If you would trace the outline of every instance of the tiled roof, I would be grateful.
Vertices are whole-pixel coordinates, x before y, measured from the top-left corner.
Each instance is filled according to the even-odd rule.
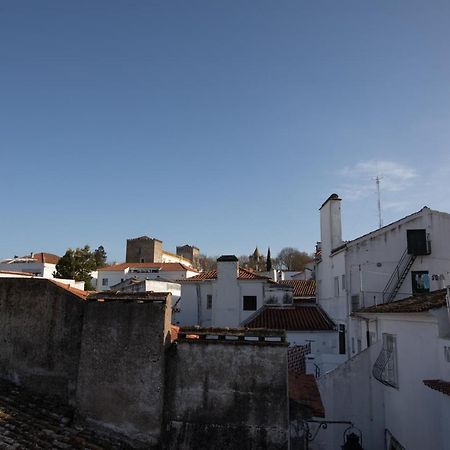
[[[35,276],[34,274],[26,272],[7,271],[4,271],[0,270],[0,275],[2,274],[11,275],[15,275],[19,277],[22,277],[31,278]]]
[[[55,284],[59,287],[71,293],[84,300],[89,294],[89,292],[72,287],[68,284],[63,282],[61,282],[56,279],[49,279],[47,280]]]
[[[305,406],[310,409],[313,416],[318,417],[325,417],[325,413],[320,394],[315,377],[311,374],[297,374],[291,371],[288,372],[289,396],[290,399],[304,407]]]
[[[281,306],[271,305],[265,305],[261,308],[246,322],[243,325],[249,328],[258,328],[277,329],[289,331],[318,331],[322,330],[327,331],[335,330],[335,325],[322,308],[318,305],[285,305]]]
[[[42,252],[37,252],[39,253],[35,253],[28,255],[21,257],[24,258],[30,258],[34,259],[38,262],[40,263],[44,263],[57,264],[60,258],[60,256],[53,254]]]
[[[424,312],[432,309],[441,307],[446,305],[446,289],[435,291],[429,293],[419,294],[405,299],[392,302],[364,308],[358,310],[357,313],[411,313]]]
[[[74,411],[70,406],[62,405],[45,396],[35,394],[25,389],[6,381],[0,380],[0,449],[36,449],[40,448],[53,449],[120,449],[131,448],[129,445],[114,438],[98,434],[95,430],[87,428],[81,422],[73,423]]]
[[[172,293],[162,292],[155,292],[151,291],[139,292],[106,291],[105,291],[101,292],[94,292],[89,294],[86,299],[89,301],[96,301],[107,302],[114,301],[137,302],[165,302],[167,298]]]
[[[315,280],[284,280],[279,282],[279,284],[284,285],[291,286],[293,290],[293,297],[309,297],[307,298],[315,297],[316,291],[316,284]]]
[[[205,281],[208,280],[217,279],[217,270],[208,271],[202,272],[198,275],[180,281],[187,282]],[[239,268],[239,274],[238,279],[243,280],[260,280],[273,281],[269,278],[264,276],[258,275],[251,271],[243,268]]]
[[[446,395],[450,396],[450,382],[441,380],[423,380],[423,383],[427,386]]]
[[[98,269],[98,271],[123,271],[129,268],[143,268],[141,269],[150,268],[159,269],[162,271],[186,271],[199,272],[195,269],[187,266],[181,263],[120,263],[122,264],[117,264],[103,267]]]

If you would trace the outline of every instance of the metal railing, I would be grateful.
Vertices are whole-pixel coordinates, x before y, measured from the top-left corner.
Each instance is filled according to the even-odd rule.
[[[412,265],[416,257],[415,255],[409,254],[407,248],[402,255],[399,262],[395,268],[384,289],[382,295],[383,303],[388,303],[393,300],[396,296]]]

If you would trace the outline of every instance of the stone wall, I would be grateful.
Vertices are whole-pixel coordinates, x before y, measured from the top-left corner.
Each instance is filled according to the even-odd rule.
[[[79,297],[48,280],[33,278],[28,279],[10,278],[1,278],[0,283],[0,377],[14,382],[41,393],[58,397],[61,401],[71,403],[76,389],[83,317],[83,302]]]
[[[138,238],[128,239],[126,249],[126,263],[138,263],[142,262],[149,263],[157,263],[162,262],[162,256],[163,252],[162,247],[163,241],[145,236],[143,236]]]
[[[80,414],[99,427],[117,431],[125,435],[137,445],[141,444],[147,448],[158,444],[161,427],[163,405],[165,354],[166,343],[170,338],[170,304],[165,301],[153,301],[133,302],[119,301],[101,302],[93,301],[87,303],[83,331],[76,406]]]
[[[171,350],[166,390],[166,426],[165,447],[169,449],[253,449],[288,449],[288,427],[287,356],[286,343],[255,339],[245,336],[236,337],[236,332],[218,337],[212,333],[203,339],[183,339],[183,333],[179,334],[178,340]]]

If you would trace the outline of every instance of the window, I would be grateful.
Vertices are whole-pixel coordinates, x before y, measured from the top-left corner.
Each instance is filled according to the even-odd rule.
[[[337,277],[334,277],[334,295],[335,297],[339,297],[339,277],[335,276]]]
[[[395,336],[383,332],[382,339],[383,346],[373,367],[372,372],[373,375],[378,381],[387,386],[394,387],[398,387],[397,374],[397,366],[396,347]]]
[[[246,311],[255,311],[257,308],[257,297],[255,296],[244,296],[243,299],[243,310]]]
[[[339,354],[345,354],[346,352],[346,342],[345,344],[346,338],[346,329],[344,324],[340,324],[339,327]]]
[[[108,278],[103,278],[102,281],[102,286],[108,286]]]
[[[444,346],[444,352],[445,360],[448,362],[450,362],[450,347],[448,346]]]
[[[210,294],[207,295],[206,304],[206,309],[210,310],[211,308],[212,310],[212,295]]]
[[[359,299],[359,294],[355,295],[352,295],[351,298],[351,311],[354,312],[359,309],[360,304]]]
[[[346,290],[346,281],[345,274],[343,274],[341,278],[341,285],[342,291]]]
[[[412,290],[413,294],[429,292],[430,288],[430,280],[428,271],[413,271],[411,272],[412,276]]]

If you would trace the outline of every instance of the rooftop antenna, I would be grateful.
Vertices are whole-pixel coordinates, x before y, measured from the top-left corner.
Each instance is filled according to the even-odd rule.
[[[383,225],[381,209],[381,205],[380,186],[380,181],[383,178],[377,175],[375,178],[375,180],[377,188],[377,201],[378,213],[379,223],[379,227],[380,229]]]

